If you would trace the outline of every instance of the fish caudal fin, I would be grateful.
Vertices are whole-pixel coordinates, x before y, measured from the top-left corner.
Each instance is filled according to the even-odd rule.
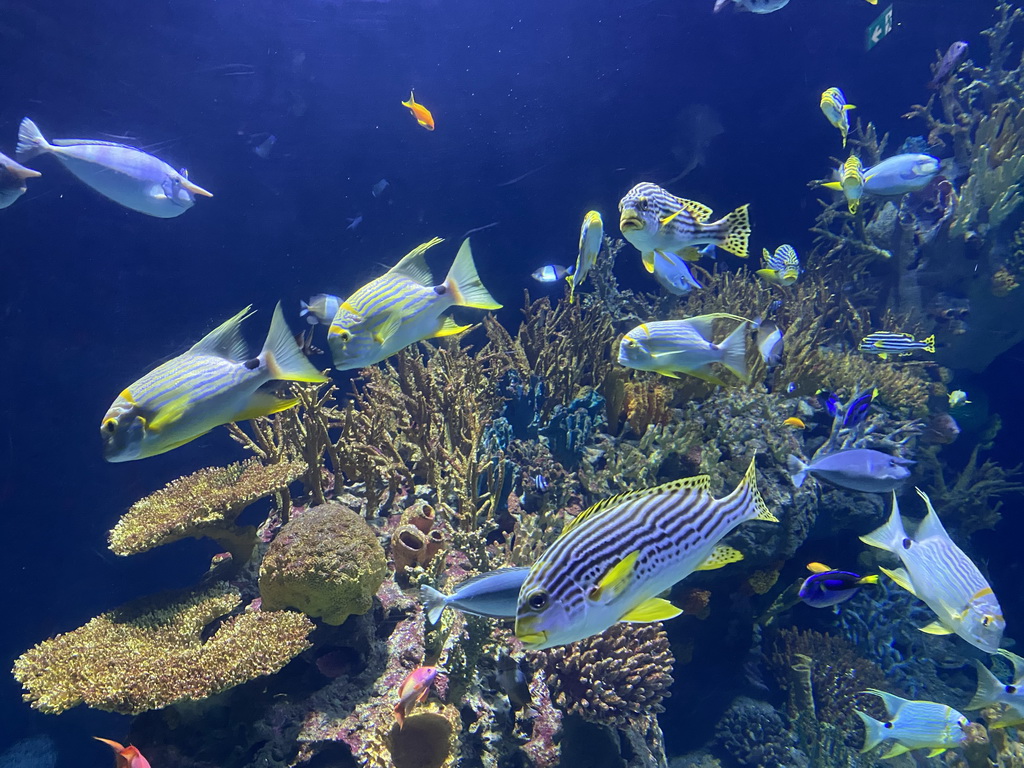
[[[903,540],[907,538],[900,515],[895,492],[892,494],[892,510],[889,520],[883,525],[871,533],[859,537],[861,541],[869,545],[895,553],[900,551]]]
[[[931,335],[923,340],[924,346],[924,351],[934,354],[936,349],[935,344],[935,336]]]
[[[733,509],[733,505],[737,505],[740,511],[741,520],[750,520],[754,519],[771,522],[778,522],[778,518],[770,512],[757,487],[757,481],[755,457],[751,461],[741,481],[729,495],[718,501],[724,505]]]
[[[26,160],[41,154],[53,151],[53,146],[46,140],[36,124],[30,118],[26,117],[22,121],[19,127],[18,141],[16,151],[17,159]]]
[[[970,710],[979,710],[991,706],[1002,703],[1005,690],[1004,684],[998,680],[992,672],[979,661],[975,660],[975,665],[977,669],[978,683],[976,693],[965,709]]]
[[[746,361],[747,349],[747,322],[742,322],[736,328],[719,346],[722,356],[720,363],[745,382],[749,382],[749,372]]]
[[[495,300],[483,285],[477,272],[474,262],[469,240],[465,239],[444,282],[444,287],[450,292],[453,303],[457,305],[489,310],[499,309],[503,306]]]
[[[749,205],[742,205],[715,224],[724,229],[724,241],[715,244],[724,250],[742,258],[749,257],[748,246],[751,229],[749,218]]]
[[[864,744],[860,751],[862,753],[868,752],[889,737],[889,730],[885,728],[885,724],[869,716],[865,713],[859,710],[854,710],[861,719],[865,728],[865,739]]]
[[[794,455],[789,455],[787,461],[787,468],[790,474],[795,487],[800,488],[806,480],[809,473],[809,465]]]
[[[260,356],[268,369],[271,379],[275,380],[320,383],[327,382],[328,378],[315,368],[304,355],[294,336],[286,323],[280,302],[275,309],[268,335]]]
[[[439,621],[447,605],[445,595],[436,589],[427,585],[421,585],[421,598],[428,620],[431,625],[436,625]]]

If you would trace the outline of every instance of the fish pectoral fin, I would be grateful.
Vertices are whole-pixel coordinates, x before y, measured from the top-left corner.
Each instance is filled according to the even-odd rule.
[[[948,635],[953,634],[953,630],[948,628],[937,621],[935,621],[923,627],[919,627],[919,631],[933,635]]]
[[[378,324],[371,334],[374,341],[379,344],[384,344],[396,333],[400,326],[402,321],[402,314],[398,311],[394,311]]]
[[[642,262],[646,271],[653,274],[654,270],[655,251],[649,251],[642,254]]]
[[[191,398],[187,394],[178,397],[159,410],[159,411],[147,424],[148,431],[158,433],[180,420],[187,410]]]
[[[675,212],[665,217],[660,220],[660,226],[664,227],[667,225],[686,209],[685,206]]]
[[[623,593],[631,581],[635,565],[639,555],[639,550],[635,550],[612,567],[591,591],[589,596],[591,600],[607,602]]]
[[[714,570],[725,566],[732,563],[741,561],[745,556],[740,551],[732,547],[722,545],[715,547],[715,549],[694,569],[698,571]]]
[[[821,184],[821,187],[832,190],[838,191],[842,191],[842,186],[840,182],[828,182]]]
[[[432,338],[444,337],[458,334],[470,329],[473,325],[460,325],[453,320],[450,316],[446,316],[440,329],[434,334]]]
[[[944,753],[948,749],[944,747],[937,747],[932,749],[928,752],[927,757],[930,758],[936,757]]]
[[[684,612],[665,599],[655,597],[647,600],[634,608],[622,617],[621,621],[632,623],[650,623],[675,618]]]
[[[910,751],[909,747],[899,743],[895,743],[885,754],[881,755],[882,759],[886,759],[894,757]]]
[[[699,261],[702,255],[696,247],[692,246],[688,246],[675,252],[677,256],[687,261],[694,262]]]
[[[912,584],[908,573],[905,569],[899,568],[892,570],[880,566],[880,570],[895,582],[899,586],[917,597],[916,592]]]
[[[257,390],[250,398],[244,409],[232,417],[232,422],[239,422],[251,420],[286,410],[298,404],[298,399],[291,397],[279,397],[269,390]]]

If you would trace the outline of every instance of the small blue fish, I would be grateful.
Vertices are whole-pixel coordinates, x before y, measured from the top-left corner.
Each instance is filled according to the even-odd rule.
[[[899,154],[882,161],[873,167],[865,169],[864,193],[880,196],[898,196],[925,188],[940,171],[940,162],[936,158],[923,154]]]
[[[840,405],[840,401],[838,397],[835,393],[825,390],[819,390],[816,394],[819,403],[826,411],[830,416],[835,417]]]
[[[819,608],[834,606],[851,598],[856,594],[861,586],[868,584],[877,584],[879,579],[877,575],[863,577],[852,572],[833,570],[821,563],[810,563],[807,567],[812,573],[802,584],[799,591],[799,598],[812,607]]]
[[[871,390],[867,390],[857,395],[846,405],[842,425],[845,428],[851,428],[863,422],[866,418],[871,404],[878,393],[877,387]]]
[[[939,62],[933,66],[933,78],[927,85],[928,89],[936,90],[956,69],[966,56],[968,51],[969,46],[967,42],[963,41],[957,41],[952,44]]]
[[[346,227],[346,230],[354,230],[360,225],[363,220],[363,215],[359,215],[353,218],[347,218],[348,224]]]
[[[539,474],[533,477],[535,487],[539,493],[543,493],[550,489],[550,485],[546,478],[543,475]]]
[[[437,624],[446,608],[453,607],[465,613],[491,618],[514,618],[516,614],[519,592],[530,571],[527,566],[501,569],[472,577],[460,583],[452,594],[446,595],[434,588],[427,585],[421,586],[421,598],[430,624]]]
[[[264,159],[268,159],[277,141],[276,136],[271,134],[264,139],[261,143],[253,147],[252,150],[256,155]]]
[[[654,269],[653,273],[656,280],[665,290],[674,295],[685,295],[696,289],[703,288],[693,276],[685,260],[677,255],[656,250],[654,260]]]
[[[797,387],[796,382],[790,382],[787,386],[786,390],[787,394],[791,394],[796,391]]]
[[[377,198],[381,197],[390,185],[386,179],[382,179],[375,184],[374,184],[371,190],[373,197]]]
[[[865,742],[861,752],[867,752],[889,738],[896,742],[881,758],[887,759],[915,749],[929,748],[928,758],[937,756],[949,749],[959,747],[967,739],[966,728],[969,722],[965,716],[947,705],[928,701],[911,701],[877,689],[869,689],[864,692],[875,695],[882,699],[890,719],[886,722],[878,721],[859,710],[855,710],[865,725]]]
[[[539,268],[531,273],[531,277],[537,281],[543,283],[554,283],[566,278],[567,276],[572,275],[574,271],[574,267],[567,268],[561,265],[551,264]]]
[[[328,294],[318,294],[310,298],[309,302],[301,301],[300,317],[304,317],[310,325],[322,324],[329,326],[337,313],[342,301],[340,297]]]

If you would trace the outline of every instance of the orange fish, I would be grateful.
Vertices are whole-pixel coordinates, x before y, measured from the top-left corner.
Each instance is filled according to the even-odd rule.
[[[414,94],[411,90],[408,102],[403,100],[402,105],[409,109],[419,125],[428,130],[433,131],[435,127],[433,116],[429,110],[415,101]]]
[[[415,705],[425,700],[434,681],[440,670],[433,666],[420,666],[409,673],[399,688],[399,700],[394,709],[395,714],[400,730],[404,725],[404,720]]]
[[[805,423],[800,419],[796,417],[791,417],[786,419],[783,423],[784,425],[798,429],[805,429],[806,427]]]
[[[115,768],[151,768],[148,761],[135,746],[130,745],[126,747],[117,742],[99,737],[94,738],[110,746],[115,751]]]

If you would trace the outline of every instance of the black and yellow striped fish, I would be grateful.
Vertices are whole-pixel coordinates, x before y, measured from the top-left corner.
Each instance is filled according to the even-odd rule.
[[[619,621],[650,622],[676,617],[681,611],[658,595],[696,570],[711,570],[742,559],[740,551],[717,544],[740,523],[753,519],[777,522],[757,491],[755,465],[752,459],[743,479],[731,493],[717,500],[710,493],[710,476],[704,475],[674,481],[654,488],[626,493],[602,501],[577,516],[533,566],[520,592],[515,627],[516,635],[530,649],[541,649],[573,642],[601,632]]]
[[[930,353],[935,353],[935,336],[931,335],[920,341],[916,340],[914,336],[908,333],[879,331],[869,335],[862,340],[859,346],[859,352],[878,355],[882,359],[886,359],[889,355],[900,356],[907,356],[918,350],[923,350]]]

